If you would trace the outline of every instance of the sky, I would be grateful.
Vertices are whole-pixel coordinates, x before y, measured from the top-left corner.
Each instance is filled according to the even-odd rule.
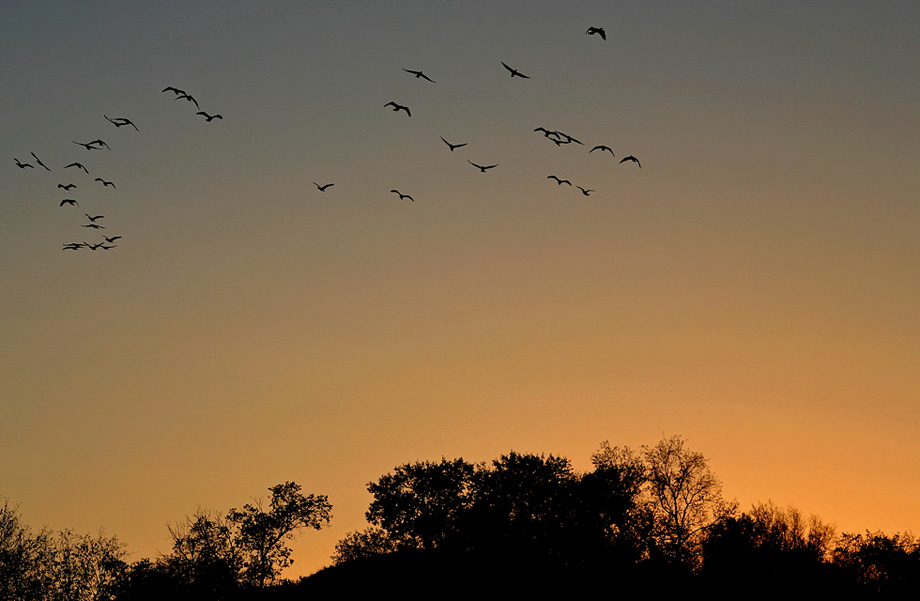
[[[297,539],[291,577],[327,566],[336,541],[365,526],[366,484],[403,463],[447,457],[487,462],[509,451],[562,454],[584,471],[602,441],[638,448],[676,434],[704,456],[742,510],[768,500],[816,514],[842,531],[920,531],[920,143],[920,6],[916,2],[648,1],[639,3],[526,1],[70,2],[40,1],[4,5],[0,36],[0,388],[0,489],[31,526],[115,534],[137,560],[170,550],[167,526],[202,508],[226,512],[289,480],[333,503],[332,525]],[[111,250],[62,250],[65,243],[101,241],[121,235]],[[166,86],[186,89],[215,120],[207,122]],[[584,143],[557,146],[536,129],[560,130]],[[129,118],[139,129],[111,125],[103,116]],[[391,101],[410,107],[411,117],[383,106]],[[102,138],[112,150],[76,146]],[[423,70],[435,83],[416,78],[402,69]],[[567,178],[591,194],[546,178]],[[530,77],[512,78],[502,61]],[[467,162],[498,166],[483,174]],[[440,138],[467,145],[451,152]],[[607,41],[585,33],[603,26]],[[82,161],[89,174],[63,165]]]

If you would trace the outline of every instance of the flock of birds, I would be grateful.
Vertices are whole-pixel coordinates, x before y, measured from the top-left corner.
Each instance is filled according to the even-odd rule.
[[[90,243],[85,240],[62,243],[62,250],[76,251],[81,249],[98,250],[110,250],[116,247],[115,241],[122,239],[121,235],[110,236],[101,233],[102,241]],[[81,161],[74,161],[63,166],[64,170],[73,168],[76,172],[83,171],[79,185],[72,181],[57,184],[57,188],[71,195],[70,192],[75,189],[86,188],[85,178],[90,175],[89,169]],[[224,118],[219,114],[211,115],[201,110],[196,99],[184,91],[168,85],[162,92],[174,92],[177,100],[185,99],[200,109],[197,115],[201,115],[207,122]],[[90,152],[104,149],[111,151],[110,147],[102,138],[83,143],[72,139],[72,143]],[[87,222],[80,227],[95,230],[106,230],[106,225],[99,220],[105,219],[105,215],[94,215],[83,213]],[[124,117],[113,118],[103,114],[104,119],[117,128],[129,126],[139,133],[139,129],[133,121]],[[81,207],[77,198],[65,198],[59,201],[58,207]],[[116,189],[115,182],[101,177],[95,177],[92,181],[100,183],[102,187]],[[21,169],[35,169],[35,164],[23,162],[14,156],[14,164]],[[30,151],[35,163],[47,171],[53,171],[34,152]],[[73,172],[67,172],[69,176]]]
[[[222,114],[211,114],[202,110],[197,99],[186,91],[173,86],[166,86],[161,93],[173,93],[175,101],[187,101],[197,109],[196,115],[202,117],[208,124],[217,119],[223,119]],[[111,250],[122,236],[108,236],[103,234],[101,241],[90,243],[85,240],[64,243],[62,250]],[[540,126],[534,129],[558,147],[571,144],[584,145],[580,140],[564,132]],[[71,141],[76,145],[91,153],[98,150],[111,150],[108,144],[100,138],[87,142]],[[546,179],[555,181],[558,186],[566,185],[578,189],[585,197],[596,191],[585,187],[551,173]],[[102,221],[106,215],[83,213],[87,221],[80,227],[97,230],[107,229]],[[131,127],[139,134],[140,130],[132,120],[124,117],[113,117],[103,114],[104,118],[116,128]],[[530,79],[528,75],[500,60],[500,62],[511,78]],[[391,101],[382,106],[397,112],[404,111],[407,117],[413,116],[410,107]],[[401,69],[415,78],[435,84],[434,80],[421,70]],[[484,174],[501,164],[480,164],[468,159],[469,164]],[[86,185],[82,180],[79,185],[70,181],[66,183],[59,183],[57,187],[67,193]],[[83,176],[91,175],[88,169],[82,162],[74,161],[62,167],[68,169],[83,170]],[[611,147],[605,144],[599,144],[592,147],[587,153],[598,151],[602,154],[608,152],[612,157],[616,157]],[[606,42],[606,33],[603,27],[589,27],[585,35],[596,35]],[[468,142],[454,143],[440,136],[450,152],[467,147]],[[59,207],[81,207],[77,198],[65,198],[59,201]],[[97,182],[104,188],[116,189],[115,182],[96,176],[92,181]],[[634,163],[641,169],[639,158],[629,155],[620,159],[619,163]],[[35,169],[35,165],[14,158],[14,164],[21,169]],[[416,201],[413,197],[393,188],[390,193],[397,195],[400,200]],[[319,192],[325,192],[335,185],[331,182],[323,184],[313,182]],[[48,171],[52,171],[34,152],[30,152],[36,164]]]
[[[544,127],[536,127],[533,132],[541,132],[545,138],[553,142],[557,147],[569,144],[585,145],[580,141],[572,136],[561,131],[548,129]],[[595,190],[572,184],[570,180],[561,178],[555,175],[548,175],[547,179],[555,180],[559,186],[565,184],[579,189],[583,195],[588,196]],[[396,112],[404,112],[407,117],[412,117],[412,112],[410,107],[394,101],[390,101],[382,106]],[[531,79],[528,75],[500,60],[500,63],[509,74],[510,78]],[[402,70],[418,79],[423,79],[435,85],[435,80],[421,70],[402,68]],[[468,159],[469,164],[483,173],[498,167],[501,163],[487,164],[480,164]],[[606,42],[606,33],[603,27],[589,27],[585,33],[589,35],[597,35]],[[468,142],[452,143],[440,135],[441,139],[451,152],[467,146]],[[609,152],[612,157],[616,157],[611,147],[605,144],[600,144],[592,147],[588,152],[589,154],[596,151]],[[619,163],[634,163],[641,168],[640,160],[631,154],[620,159]],[[414,201],[413,197],[394,189],[390,193],[398,194],[399,199]],[[335,183],[328,183],[323,185],[313,182],[320,192],[324,192]]]

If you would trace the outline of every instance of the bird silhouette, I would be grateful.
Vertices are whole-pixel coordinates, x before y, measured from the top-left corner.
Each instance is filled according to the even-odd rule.
[[[180,95],[185,95],[186,93],[185,91],[171,86],[168,86],[162,90],[162,92],[173,91],[177,96]]]
[[[116,187],[113,182],[102,179],[97,177],[94,181],[98,181],[100,182],[105,186],[110,186],[114,188],[116,188]]]
[[[411,112],[407,106],[403,106],[391,101],[384,105],[386,107],[391,106],[395,107],[393,109],[394,112],[401,110],[405,111],[407,115],[411,117]]]
[[[615,155],[610,147],[609,147],[605,145],[598,145],[594,147],[588,153],[596,151],[594,150],[609,151],[611,155],[615,157]]]
[[[584,145],[582,142],[574,138],[574,137],[564,133],[565,132],[558,132],[558,134],[566,138],[567,141],[571,143],[572,142],[576,143],[580,145]]]
[[[408,69],[403,68],[403,70],[413,75],[417,78],[421,78],[426,80],[432,83],[436,83],[421,71],[416,71]]]
[[[624,163],[622,162],[630,161],[635,162],[641,169],[641,164],[637,158],[631,155],[626,157],[625,157],[618,163]]]
[[[493,168],[499,165],[500,164],[496,164],[485,166],[480,165],[468,160],[469,163],[474,166],[480,169],[482,173],[484,173],[489,169]]]
[[[548,138],[553,136],[558,138],[560,135],[558,131],[550,130],[545,129],[547,128],[542,127],[534,128],[534,132],[543,132],[544,136]]]
[[[66,199],[62,200],[59,206],[62,207],[66,204],[73,206],[79,206],[78,202],[76,200],[72,199]]]
[[[140,131],[137,127],[133,122],[126,118],[110,118],[105,115],[104,116],[107,120],[112,123],[117,127],[125,126],[130,124],[136,131]]]
[[[202,115],[206,120],[209,124],[213,119],[223,119],[222,115],[218,114],[210,115],[203,111],[200,111],[195,114],[198,115]]]
[[[89,223],[91,224],[85,224],[80,227],[84,227],[96,229],[105,229],[105,226],[93,223]]]
[[[89,222],[94,222],[99,219],[104,218],[104,215],[91,216],[88,214],[84,213],[86,217],[91,221]]]
[[[84,165],[78,162],[74,162],[65,166],[64,168],[75,167],[77,167],[83,170],[84,170],[84,172],[88,174],[88,170],[86,169]]]
[[[184,92],[176,96],[175,100],[186,99],[190,102],[194,103],[196,107],[200,110],[200,107],[196,99],[192,96]]]
[[[84,243],[65,243],[67,244],[63,244],[63,246],[62,250],[77,250],[82,247],[84,246],[88,246],[88,244]]]
[[[525,75],[513,68],[509,66],[503,62],[500,63],[510,72],[512,79],[515,75],[516,76],[523,78],[529,78],[529,76]]]
[[[595,191],[593,190],[586,190],[586,189],[576,185],[577,188],[582,191],[582,192],[585,196],[589,196],[591,192]]]
[[[441,136],[442,141],[449,146],[450,150],[452,151],[456,149],[467,145],[469,143],[452,144],[442,137]]]
[[[39,165],[46,169],[46,170],[51,171],[39,158],[35,153],[30,151],[30,153]]]
[[[326,184],[322,186],[315,182],[313,182],[315,186],[319,189],[319,191],[323,192],[328,188],[335,185],[332,183]]]
[[[109,146],[102,140],[101,139],[97,139],[95,140],[90,142],[89,144],[107,148],[107,149],[111,150]]]
[[[122,236],[114,236],[110,238],[105,236],[103,236],[106,242],[110,243],[110,244],[114,242],[114,241],[122,238]]]
[[[550,175],[546,177],[548,178],[546,179],[553,179],[557,181],[557,185],[560,185],[564,183],[569,185],[572,186],[572,184],[569,180],[565,179],[561,179],[554,175]]]
[[[74,141],[73,142],[73,143],[81,146],[88,150],[89,150],[102,149],[96,146],[95,146],[93,142],[89,143],[81,143]]]
[[[602,39],[606,41],[606,35],[605,31],[603,27],[589,27],[587,31],[586,30],[586,35],[592,35],[599,34]]]
[[[33,168],[34,170],[34,166],[28,163],[23,163],[18,160],[19,159],[14,157],[14,160],[17,166],[22,169],[25,168]]]
[[[392,193],[396,193],[399,197],[400,200],[407,198],[411,201],[415,202],[414,201],[414,198],[407,194],[403,194],[398,191],[398,190],[394,189],[390,191]]]
[[[76,184],[69,184],[65,185],[61,184],[58,184],[57,187],[66,191],[70,191],[71,189],[76,188]]]

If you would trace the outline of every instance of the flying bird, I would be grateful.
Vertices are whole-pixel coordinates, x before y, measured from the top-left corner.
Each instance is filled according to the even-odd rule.
[[[171,86],[168,86],[161,91],[163,92],[172,91],[177,95],[185,95],[186,93],[185,91]]]
[[[112,123],[117,127],[125,126],[126,125],[130,125],[135,128],[136,131],[140,131],[137,127],[133,122],[126,118],[110,118],[105,115],[104,116],[107,120]]]
[[[332,186],[334,186],[334,183],[332,183],[326,184],[322,186],[315,182],[313,182],[316,187],[322,192],[325,192],[326,189]]]
[[[490,169],[495,167],[499,165],[499,164],[484,166],[474,163],[473,162],[468,160],[469,163],[474,166],[480,169],[482,173],[485,173],[487,169]]]
[[[637,158],[631,155],[622,159],[620,162],[622,164],[623,162],[630,161],[635,162],[641,169],[641,164]]]
[[[97,177],[95,180],[100,182],[105,186],[110,186],[114,188],[116,188],[116,187],[113,182],[102,179]]]
[[[103,146],[108,149],[111,150],[109,146],[103,141],[101,139],[97,139],[95,140],[90,142],[89,144],[94,145],[98,145],[99,147],[103,147]]]
[[[110,243],[110,244],[114,242],[114,241],[122,238],[122,236],[114,236],[110,238],[105,236],[103,236],[106,242]]]
[[[554,131],[548,130],[543,127],[534,128],[534,132],[543,132],[544,137],[550,138],[550,136],[554,136],[558,138],[560,135],[558,131]]]
[[[95,229],[105,229],[105,226],[93,223],[89,223],[91,224],[85,224],[81,226]]]
[[[218,114],[210,115],[203,111],[200,111],[195,114],[198,115],[202,115],[206,120],[209,124],[213,119],[223,119],[222,115]]]
[[[196,99],[192,96],[184,92],[175,98],[175,100],[183,99],[187,99],[190,102],[194,103],[196,107],[200,110],[200,107]]]
[[[403,68],[403,70],[413,75],[417,78],[422,78],[432,83],[436,83],[421,71],[416,71],[408,69]]]
[[[400,193],[398,190],[394,189],[389,192],[394,193],[396,193],[399,197],[400,200],[407,198],[411,201],[415,202],[414,201],[414,199],[409,195]]]
[[[33,168],[34,170],[34,166],[28,163],[23,163],[18,160],[19,159],[14,157],[14,160],[17,166],[22,169],[27,167],[29,168]]]
[[[598,34],[606,42],[606,35],[605,31],[603,27],[589,27],[587,31],[586,30],[586,35],[593,35]]]
[[[593,190],[587,190],[581,187],[576,185],[575,187],[576,187],[583,192],[582,193],[586,196],[589,196],[591,192],[595,191]]]
[[[394,112],[401,110],[405,111],[407,115],[411,117],[411,112],[407,106],[403,106],[391,101],[384,105],[386,107],[391,106],[395,107],[393,109]]]
[[[81,146],[88,150],[89,150],[102,149],[96,146],[95,147],[95,142],[85,143],[81,143],[74,141],[73,142],[73,143]]]
[[[82,247],[85,246],[89,246],[88,244],[84,243],[66,243],[68,244],[63,244],[63,246],[62,250],[77,250]]]
[[[564,133],[565,132],[558,132],[559,134],[560,135],[565,137],[569,143],[573,142],[578,144],[580,145],[584,145],[582,142],[574,138],[574,137]]]
[[[557,185],[560,185],[564,183],[569,185],[572,186],[572,184],[569,180],[565,179],[561,179],[554,175],[550,175],[546,177],[548,178],[546,179],[553,179],[557,181]]]
[[[615,157],[615,155],[610,147],[609,147],[605,145],[598,145],[594,147],[588,153],[596,151],[594,150],[609,151],[611,155]]]
[[[104,218],[104,215],[91,216],[88,214],[84,213],[86,217],[91,221],[89,222],[94,222],[99,219]]]
[[[61,184],[58,184],[57,187],[66,191],[70,191],[71,189],[76,188],[76,184],[69,184],[65,185]]]
[[[30,151],[30,153],[39,165],[46,169],[46,170],[51,171],[35,154],[35,153]]]
[[[523,78],[529,78],[529,76],[523,74],[515,69],[514,69],[503,62],[500,63],[510,72],[512,79],[515,75],[516,76]]]
[[[62,200],[59,206],[62,207],[66,204],[68,204],[72,206],[79,206],[78,202],[76,200],[72,199],[65,199],[63,200]]]
[[[450,150],[452,151],[456,149],[467,145],[469,143],[452,144],[442,137],[441,136],[442,141],[449,146]]]
[[[88,174],[88,170],[86,169],[84,165],[78,162],[74,162],[72,163],[67,165],[63,168],[76,167],[77,167],[83,170]]]

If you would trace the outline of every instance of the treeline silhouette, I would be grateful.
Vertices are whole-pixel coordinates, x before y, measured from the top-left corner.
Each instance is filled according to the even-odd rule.
[[[373,498],[366,514],[368,528],[348,533],[336,546],[331,566],[293,583],[280,575],[292,562],[289,542],[298,530],[328,526],[332,509],[325,495],[305,495],[295,482],[270,487],[271,497],[222,514],[200,510],[169,527],[173,549],[157,558],[128,562],[124,545],[113,536],[30,530],[7,500],[0,508],[0,601],[197,599],[206,600],[265,599],[306,599],[309,595],[347,593],[418,598],[470,595],[492,597],[527,594],[540,598],[558,595],[663,595],[696,593],[719,597],[793,595],[911,598],[920,590],[920,542],[909,534],[835,534],[833,527],[796,509],[763,502],[743,512],[722,497],[721,485],[702,454],[689,450],[682,438],[675,436],[636,450],[602,443],[592,457],[592,470],[578,473],[567,458],[511,452],[485,464],[445,458],[402,465],[367,486]]]

